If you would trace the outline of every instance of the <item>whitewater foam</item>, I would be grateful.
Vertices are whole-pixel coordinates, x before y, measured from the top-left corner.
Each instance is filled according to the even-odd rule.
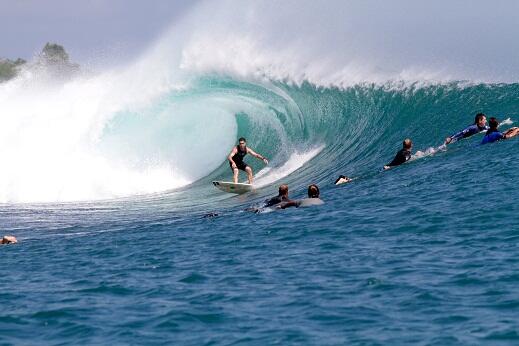
[[[263,169],[257,173],[255,182],[255,186],[260,187],[266,186],[271,184],[293,173],[302,167],[303,165],[311,160],[321,152],[325,147],[325,145],[320,145],[309,150],[301,151],[297,151],[293,152],[285,163],[278,167],[273,168],[267,167]]]

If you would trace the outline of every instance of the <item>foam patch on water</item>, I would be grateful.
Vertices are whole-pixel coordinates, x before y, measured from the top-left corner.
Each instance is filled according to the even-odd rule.
[[[415,160],[426,157],[434,155],[439,152],[442,151],[446,151],[447,149],[446,145],[442,145],[438,147],[430,147],[428,148],[424,151],[417,151],[412,155],[411,160]]]
[[[315,147],[307,151],[301,152],[297,152],[292,153],[287,161],[282,165],[278,167],[270,168],[272,167],[267,167],[258,172],[257,176],[256,174],[255,186],[262,187],[273,183],[291,174],[302,167],[306,163],[312,159],[316,156],[323,150],[325,146],[321,145],[322,146]]]

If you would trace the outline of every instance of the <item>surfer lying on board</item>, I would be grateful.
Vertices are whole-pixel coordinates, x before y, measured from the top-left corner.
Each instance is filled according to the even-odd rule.
[[[295,200],[282,203],[277,207],[281,209],[285,209],[291,207],[307,207],[311,206],[324,204],[324,201],[320,199],[320,192],[318,186],[315,184],[311,184],[308,188],[308,197],[300,200]]]
[[[230,166],[233,171],[233,179],[234,183],[238,183],[238,178],[239,170],[246,171],[248,178],[248,183],[251,184],[253,183],[253,173],[251,167],[246,164],[243,160],[246,155],[249,154],[261,160],[266,164],[268,164],[268,160],[263,156],[257,153],[250,148],[247,147],[246,140],[245,138],[241,137],[238,145],[234,147],[228,157],[229,162]]]
[[[469,126],[463,130],[449,137],[447,137],[444,144],[447,145],[455,142],[463,138],[467,138],[473,135],[489,129],[489,128],[486,124],[486,115],[482,113],[478,113],[475,117],[474,124]]]
[[[489,121],[489,129],[486,133],[481,143],[482,144],[492,143],[497,141],[511,138],[517,136],[519,133],[519,127],[513,127],[509,129],[503,133],[498,130],[499,122],[496,118],[492,117]]]
[[[391,162],[384,166],[385,171],[386,170],[392,167],[400,165],[406,162],[411,158],[412,142],[410,139],[405,139],[403,142],[403,148],[397,152],[396,156],[394,158]]]
[[[351,182],[354,180],[346,176],[342,175],[340,175],[337,179],[334,184],[337,185],[339,185]]]
[[[282,184],[281,186],[280,184],[278,191],[278,195],[269,199],[265,200],[265,202],[259,207],[252,207],[245,209],[245,211],[249,211],[257,213],[259,213],[265,210],[265,208],[269,208],[272,207],[277,206],[281,203],[288,202],[292,201],[289,198],[289,190],[288,185],[284,184]]]
[[[271,207],[279,204],[283,202],[287,202],[290,201],[289,196],[289,190],[288,185],[284,184],[279,186],[278,195],[278,196],[273,197],[265,201],[263,208]]]

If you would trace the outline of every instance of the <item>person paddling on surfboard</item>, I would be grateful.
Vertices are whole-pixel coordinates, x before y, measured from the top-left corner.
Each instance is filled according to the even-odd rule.
[[[246,140],[245,138],[241,137],[238,145],[234,147],[228,157],[229,163],[231,168],[233,172],[233,179],[234,183],[238,183],[238,178],[239,170],[246,171],[248,178],[248,183],[251,184],[253,183],[253,172],[250,166],[246,164],[243,160],[246,155],[249,154],[261,160],[266,164],[268,164],[268,160],[263,156],[257,153],[252,149],[247,147]]]
[[[403,142],[403,148],[399,151],[397,153],[393,160],[389,163],[383,167],[385,171],[386,170],[404,163],[411,159],[412,154],[411,152],[413,144],[411,140],[412,139],[405,139]]]
[[[500,132],[498,129],[499,125],[499,121],[496,118],[492,117],[489,122],[489,129],[486,133],[481,143],[482,144],[492,143],[498,141],[511,138],[519,135],[519,127],[513,127],[504,132]]]
[[[446,138],[444,145],[448,145],[448,144],[456,142],[461,139],[467,138],[483,131],[487,131],[490,127],[485,123],[487,122],[486,115],[482,113],[478,113],[475,117],[474,124],[469,126],[463,130],[451,136]]]
[[[308,197],[300,200],[290,200],[286,202],[279,204],[277,208],[282,209],[293,207],[308,207],[313,206],[320,205],[324,204],[324,200],[320,199],[320,194],[319,187],[315,184],[311,184],[308,188]]]

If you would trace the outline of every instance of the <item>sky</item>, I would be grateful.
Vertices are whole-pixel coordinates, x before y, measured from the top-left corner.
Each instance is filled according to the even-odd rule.
[[[118,56],[130,58],[149,45],[178,18],[190,8],[197,1],[191,0],[155,0],[151,1],[135,0],[0,0],[0,57],[14,59],[20,57],[28,60],[42,49],[46,42],[55,42],[63,45],[69,53],[73,61],[84,63],[95,57],[111,57]]]
[[[190,46],[189,36],[204,38],[206,42],[216,42],[214,49],[205,51],[205,56],[194,56],[197,61],[212,59],[221,55],[225,57],[223,65],[238,59],[243,50],[234,51],[236,40],[225,45],[220,43],[236,34],[259,41],[259,51],[242,60],[256,62],[259,54],[282,51],[286,47],[292,48],[293,54],[287,58],[265,57],[266,65],[281,60],[288,63],[294,60],[325,61],[331,70],[340,70],[353,61],[375,66],[382,70],[400,71],[413,69],[444,73],[455,78],[513,81],[519,80],[519,0],[390,0],[248,0],[9,0],[0,0],[0,57],[29,59],[39,52],[47,41],[63,44],[73,61],[85,65],[109,66],[132,61],[159,39],[172,51],[182,50]],[[310,66],[309,62],[302,62],[301,67]]]

